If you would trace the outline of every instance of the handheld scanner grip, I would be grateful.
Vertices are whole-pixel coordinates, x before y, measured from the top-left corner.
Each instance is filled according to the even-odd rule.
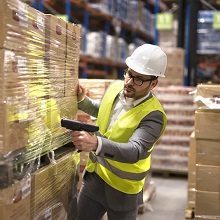
[[[61,126],[66,128],[70,130],[76,131],[80,131],[95,132],[99,130],[99,127],[94,125],[89,124],[77,121],[78,120],[62,119],[61,120]]]

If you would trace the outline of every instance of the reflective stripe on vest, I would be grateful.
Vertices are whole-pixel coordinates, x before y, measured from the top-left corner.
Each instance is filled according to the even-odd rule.
[[[123,171],[115,167],[108,163],[108,161],[103,158],[96,155],[92,152],[90,152],[89,156],[90,160],[94,163],[98,162],[99,163],[113,173],[119,177],[123,179],[136,180],[141,180],[145,178],[148,172],[149,171],[147,171],[140,173],[135,173]],[[148,157],[150,154],[149,152]]]

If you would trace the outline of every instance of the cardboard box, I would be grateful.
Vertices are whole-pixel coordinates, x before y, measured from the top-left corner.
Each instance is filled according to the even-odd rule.
[[[210,166],[198,165],[197,163],[196,168],[196,190],[202,191],[219,192],[220,192],[220,166]]]
[[[30,182],[30,178],[22,180],[19,182],[17,182],[11,186],[7,188],[0,190],[0,215],[2,220],[29,220],[30,218],[30,192],[31,188],[30,187],[31,183]]]
[[[203,139],[220,140],[220,110],[196,110],[195,115],[195,137],[199,139]]]
[[[60,110],[60,117],[62,118],[66,118],[73,119],[77,116],[76,115],[78,108],[77,100],[77,96],[70,96],[62,98],[57,98],[56,100]],[[64,102],[65,104],[65,105],[63,104]]]
[[[0,12],[0,48],[11,49],[9,50],[18,51],[24,54],[29,56],[33,56],[42,58],[45,54],[45,18],[44,14],[22,2],[18,0],[0,0],[1,7]]]
[[[198,108],[211,109],[220,109],[220,85],[211,85],[213,84],[208,85],[204,84],[199,84],[201,85],[197,85],[196,94],[196,98],[195,96],[196,103]]]
[[[23,53],[13,51],[4,49],[0,49],[0,76],[1,82],[0,80],[2,92],[1,95],[5,97],[17,97],[17,99],[22,96],[22,99],[26,98],[26,92],[25,88],[27,73],[27,56]]]
[[[96,79],[79,79],[79,83],[87,88],[87,94],[90,98],[98,100],[102,100],[101,99],[109,85],[112,83],[113,83],[114,80]]]
[[[167,54],[168,62],[168,66],[174,66],[172,67],[177,66],[184,67],[184,62],[185,50],[183,48],[173,47],[163,47],[164,52]]]
[[[160,79],[159,82],[159,86],[181,85],[185,84],[184,83],[184,49],[175,47],[163,47],[163,49],[167,55],[168,62],[167,65],[166,72],[166,76],[164,79]]]
[[[195,215],[198,216],[203,217],[205,220],[207,215],[209,217],[212,217],[214,220],[217,216],[219,219],[220,215],[220,193],[218,192],[210,192],[200,191],[196,191],[196,195],[195,210]]]
[[[65,79],[63,78],[50,78],[49,81],[50,81],[50,85],[49,85],[51,89],[50,88],[51,93],[50,91],[50,97],[59,98],[63,98],[65,94],[64,90],[65,91],[64,87],[65,89]]]
[[[184,67],[182,66],[175,66],[169,65],[171,66],[167,66],[166,71],[166,77],[159,80],[159,86],[163,86],[168,85],[166,86],[175,85],[183,85],[184,79]]]
[[[190,137],[190,148],[188,154],[188,189],[187,193],[188,197],[187,206],[189,208],[194,208],[195,206],[195,195],[196,177],[196,165],[195,161],[196,151],[196,145],[195,134],[193,131]]]
[[[55,60],[58,59],[58,60],[62,59],[62,60],[66,58],[66,22],[63,20],[53,15],[49,14],[47,14],[45,18],[46,28],[45,34],[46,52],[46,56],[49,56],[50,58]]]
[[[196,164],[196,143],[195,134],[196,133],[192,132],[190,138],[189,148],[188,155],[188,170],[191,172],[195,172]]]
[[[67,48],[65,72],[65,97],[77,95],[76,94],[76,87],[78,79],[79,71],[79,67],[80,47],[81,29],[80,25],[73,24],[71,23],[67,23]]]
[[[41,57],[39,54],[36,54],[32,56],[29,55],[27,58],[27,69],[25,72],[25,78],[26,76],[29,80],[26,84],[33,82],[37,84],[41,84],[43,79],[44,86],[45,85],[46,87],[45,81],[50,82],[48,81],[47,80],[48,72],[46,68],[43,56],[45,55],[43,50]]]
[[[53,205],[54,206],[49,207],[46,209],[42,211],[35,217],[37,220],[54,219],[67,220],[67,217],[68,215],[65,209],[61,203],[57,203]]]
[[[72,187],[77,184],[75,178],[77,165],[79,160],[79,156],[75,153],[71,152],[62,157],[52,164],[44,167],[39,170],[32,175],[31,196],[31,212],[32,218],[38,216],[41,212],[45,213],[45,210],[49,210],[57,204],[60,204],[61,207],[64,207],[65,211],[63,209],[62,213],[67,213],[70,211],[69,208],[70,199],[72,198]]]
[[[77,97],[77,88],[78,80],[73,78],[74,77],[69,78],[71,77],[67,78],[66,76],[65,80],[64,89],[64,96],[67,97],[73,97],[75,101],[75,97]]]
[[[64,56],[63,58],[59,60],[55,60],[51,57],[48,57],[46,61],[45,59],[46,71],[46,73],[48,77],[49,81],[49,87],[51,88],[50,92],[50,96],[53,97],[60,98],[64,97],[65,76],[65,60]]]
[[[177,35],[175,30],[170,31],[164,30],[160,30],[159,33],[159,37],[160,35],[158,45],[161,47],[167,47],[176,48],[177,46]]]
[[[188,193],[187,198],[187,208],[191,208],[189,209],[195,208],[195,202],[196,192],[195,188],[188,188],[187,195]]]
[[[75,80],[78,80],[79,68],[78,70],[79,64],[79,54],[78,57],[72,58],[72,61],[68,60],[66,60],[65,69],[65,78],[71,78]]]
[[[55,98],[51,98],[47,100],[47,112],[45,120],[46,125],[49,130],[50,135],[49,150],[59,148],[70,142],[70,138],[68,132],[68,130],[60,126],[61,116],[60,108]]]
[[[216,98],[216,97],[220,98],[220,85],[206,84],[200,84],[198,85],[197,86],[197,90],[196,95],[199,95],[205,98]]]
[[[41,58],[45,55],[45,14],[29,6],[27,7],[28,13],[28,33],[27,31],[28,43],[29,55],[31,55]]]
[[[196,215],[195,220],[213,220],[213,217],[211,216],[206,216],[200,217],[202,216],[197,216]],[[214,220],[220,220],[220,216],[216,216],[215,215]]]
[[[80,48],[81,32],[81,26],[76,24],[71,23],[67,23],[67,60],[72,61],[76,60],[77,64],[78,62],[80,52]]]
[[[220,140],[196,139],[196,163],[201,165],[205,165],[220,166]]]
[[[0,101],[0,119],[1,123],[0,128],[0,153],[5,154],[25,147],[28,141],[27,136],[27,132],[29,116],[28,114],[29,106],[28,93],[26,88],[25,71],[27,67],[26,64],[27,59],[25,55],[18,52],[8,50],[4,49],[0,49],[0,86],[1,90]]]
[[[24,51],[28,54],[36,55],[41,56],[44,54],[45,46],[45,31],[44,18],[44,14],[26,4],[21,1],[17,0],[1,0],[0,3],[1,6],[0,11],[0,48],[10,49],[16,51]]]
[[[26,40],[28,28],[28,5],[18,0],[0,0],[0,6],[1,4],[0,11],[0,48],[5,48],[13,50],[21,50],[19,51],[25,50],[27,44]]]
[[[65,60],[66,62],[65,57],[60,57],[60,59],[58,60],[53,59],[53,57],[47,57],[50,58],[45,61],[47,68],[47,74],[50,80],[55,79],[53,78],[59,79],[63,79],[64,81],[66,68]]]
[[[0,154],[6,154],[14,151],[19,150],[25,149],[28,143],[28,123],[27,121],[13,122],[8,122],[6,118],[0,116],[1,123],[0,130]]]

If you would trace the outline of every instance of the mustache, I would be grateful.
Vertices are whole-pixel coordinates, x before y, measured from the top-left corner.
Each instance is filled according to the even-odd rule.
[[[125,89],[133,90],[135,92],[136,91],[134,87],[131,85],[125,85],[124,88]]]

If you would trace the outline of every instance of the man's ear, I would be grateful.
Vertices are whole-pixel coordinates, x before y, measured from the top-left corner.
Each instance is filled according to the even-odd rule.
[[[158,83],[158,79],[154,79],[156,80],[151,81],[151,89],[150,87],[151,90],[156,87]]]

